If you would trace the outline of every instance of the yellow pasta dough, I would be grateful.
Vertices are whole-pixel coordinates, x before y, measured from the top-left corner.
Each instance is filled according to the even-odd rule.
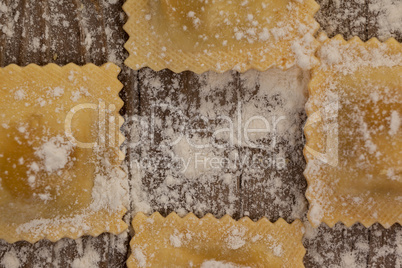
[[[219,264],[233,265],[229,267],[303,267],[303,258],[305,250],[302,244],[303,226],[301,222],[297,220],[291,224],[286,223],[282,218],[275,223],[271,223],[265,217],[255,223],[248,218],[242,218],[237,222],[227,215],[218,220],[210,214],[200,219],[191,213],[182,218],[173,212],[164,219],[159,213],[155,213],[149,217],[139,212],[133,220],[135,234],[130,244],[132,252],[127,263],[128,267],[213,267]]]
[[[123,7],[129,17],[128,21],[124,28],[130,36],[125,46],[131,54],[125,62],[130,68],[137,69],[148,66],[155,70],[168,68],[176,72],[188,70],[200,73],[210,70],[222,72],[232,69],[243,71],[253,68],[260,70],[265,70],[272,66],[277,66],[281,68],[289,68],[297,63],[304,68],[311,68],[316,60],[313,55],[319,43],[313,37],[319,26],[313,17],[319,6],[314,0],[236,0],[232,1],[222,0],[191,0],[187,1],[173,0],[128,0]]]
[[[393,39],[381,44],[376,38],[364,43],[358,37],[347,42],[338,36],[330,40],[325,41],[319,53],[322,64],[314,70],[309,88],[310,96],[307,106],[308,120],[305,130],[307,141],[305,154],[308,164],[305,173],[309,186],[306,195],[310,202],[309,219],[315,227],[323,221],[332,227],[339,220],[349,226],[358,221],[367,226],[377,222],[387,227],[395,223],[402,223],[402,131],[401,127],[402,107],[402,46]]]
[[[118,112],[123,103],[118,94],[122,87],[117,78],[120,69],[112,64],[106,64],[100,67],[90,64],[81,67],[71,64],[62,67],[52,64],[42,67],[32,64],[25,67],[11,65],[0,69],[0,232],[0,238],[10,242],[25,240],[32,242],[45,238],[54,241],[64,237],[76,238],[84,234],[97,235],[104,231],[119,233],[128,227],[121,219],[126,210],[123,204],[126,193],[125,181],[126,175],[121,169],[122,154],[119,147],[123,139],[119,129],[123,121]]]

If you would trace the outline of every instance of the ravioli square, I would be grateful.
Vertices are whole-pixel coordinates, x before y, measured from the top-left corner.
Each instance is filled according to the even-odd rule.
[[[309,88],[310,98],[306,107],[308,116],[305,131],[307,142],[305,149],[307,164],[305,175],[308,182],[307,198],[310,202],[309,219],[313,226],[318,226],[322,221],[332,227],[338,220],[350,226],[358,221],[367,227],[377,222],[387,228],[396,223],[402,223],[402,132],[401,127],[402,105],[402,46],[394,38],[382,43],[374,38],[365,43],[356,37],[347,42],[340,35],[324,42],[319,52],[321,66],[314,69]]]
[[[303,68],[310,69],[316,62],[314,54],[319,44],[313,36],[317,32],[319,25],[314,19],[314,14],[319,10],[319,5],[313,0],[236,0],[232,1],[222,0],[209,1],[205,0],[128,0],[123,7],[128,16],[128,20],[124,27],[130,37],[125,46],[130,54],[124,64],[134,69],[149,67],[156,71],[167,68],[177,73],[188,70],[198,73],[202,73],[209,70],[222,73],[231,69],[242,72],[253,68],[261,71],[266,70],[272,66],[287,69],[297,64]]]
[[[23,239],[32,243],[44,238],[53,241],[66,237],[75,238],[84,235],[96,236],[103,232],[120,233],[128,227],[122,218],[126,211],[127,200],[127,177],[120,166],[124,156],[119,148],[124,139],[119,130],[123,120],[118,113],[123,104],[118,94],[123,85],[116,79],[120,69],[113,64],[108,63],[100,67],[90,64],[81,67],[70,63],[62,67],[52,64],[41,67],[33,64],[23,67],[12,65],[0,69],[0,234],[0,238],[12,243]]]
[[[302,241],[304,230],[303,224],[298,220],[290,224],[281,219],[272,224],[266,217],[254,222],[246,217],[236,221],[227,214],[219,220],[209,214],[200,219],[191,213],[182,218],[173,212],[164,218],[157,212],[148,217],[142,213],[138,213],[132,221],[135,234],[130,244],[132,251],[127,263],[128,268],[139,267],[262,267],[303,267],[303,257],[306,251],[303,246]]]

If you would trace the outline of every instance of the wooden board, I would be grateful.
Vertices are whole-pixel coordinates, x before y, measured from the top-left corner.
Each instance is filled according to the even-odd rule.
[[[203,164],[195,164],[196,159],[206,159],[207,152],[219,158],[227,157],[236,148],[213,150],[194,149],[189,146],[189,152],[182,152],[177,150],[180,145],[186,146],[190,143],[196,144],[199,137],[210,140],[213,131],[207,129],[198,133],[192,133],[194,129],[201,129],[207,126],[220,124],[213,118],[208,118],[207,123],[200,118],[202,105],[219,103],[213,107],[217,114],[231,117],[235,112],[235,104],[238,100],[235,73],[225,75],[232,77],[229,81],[221,79],[223,84],[217,89],[208,84],[210,73],[199,75],[189,72],[176,74],[168,70],[155,72],[148,68],[139,71],[139,81],[138,86],[141,98],[140,107],[141,117],[148,126],[148,132],[141,130],[142,141],[139,145],[141,152],[138,159],[156,162],[155,166],[148,168],[143,168],[144,173],[142,178],[143,190],[148,193],[150,203],[153,211],[158,211],[165,215],[175,211],[182,214],[192,212],[201,217],[210,212],[219,218],[230,212],[237,219],[240,215],[240,203],[238,181],[240,170],[228,170],[231,178],[227,184],[217,174],[225,168],[213,169],[208,168],[204,170],[209,174],[205,176],[194,175],[193,173],[203,169]],[[176,143],[177,140],[179,145],[163,146],[161,142]],[[175,183],[168,183],[167,176],[175,180]],[[186,162],[190,167],[185,169]],[[229,109],[221,108],[227,105]],[[236,196],[236,200],[229,199]],[[194,170],[190,170],[191,166]]]
[[[166,70],[156,73],[148,69],[143,69],[138,72],[129,69],[121,63],[128,56],[122,45],[128,38],[122,27],[126,19],[121,7],[124,0],[74,0],[68,1],[0,0],[0,65],[4,66],[13,63],[23,66],[32,63],[43,65],[52,62],[62,65],[71,62],[82,64],[90,62],[99,65],[108,61],[114,62],[123,68],[119,78],[125,86],[121,95],[126,104],[120,112],[128,118],[135,116],[148,116],[153,101],[161,101],[186,107],[199,105],[199,85],[209,79],[187,72],[178,75]],[[377,224],[367,229],[358,224],[348,228],[338,223],[333,229],[322,224],[317,230],[309,230],[303,242],[308,251],[304,259],[306,267],[324,267],[337,266],[350,267],[354,260],[366,267],[396,267],[401,261],[401,245],[402,227],[397,224],[386,230]],[[92,264],[83,263],[90,254],[99,256],[97,266],[102,267],[124,267],[129,251],[128,243],[133,233],[131,229],[130,232],[117,236],[109,234],[103,234],[96,238],[84,237],[76,240],[64,239],[58,242],[41,241],[32,245],[26,242],[10,244],[0,240],[0,268],[5,258],[16,257],[22,267],[70,267],[74,264],[88,267]],[[231,170],[232,175],[229,184],[220,184],[218,178],[206,186],[195,182],[185,185],[185,189],[196,189],[194,198],[209,208],[205,211],[221,217],[229,208],[235,219],[247,215],[254,219],[266,216],[272,220],[282,217],[292,221],[291,214],[294,199],[289,198],[285,206],[269,206],[270,202],[275,196],[266,194],[267,187],[263,188],[265,174],[258,178],[251,178],[246,170]],[[320,0],[322,7],[317,16],[323,30],[331,36],[339,33],[348,38],[356,35],[365,40],[378,34],[377,13],[370,11],[369,6],[373,0]],[[207,98],[222,99],[222,106],[240,99],[247,93],[242,86],[240,74],[232,72],[233,80],[225,86],[225,90],[212,92]],[[302,157],[295,157],[289,174],[281,173],[277,174],[283,181],[285,186],[294,185],[299,193],[305,192],[306,183],[302,175],[305,163]],[[157,199],[152,200],[152,209],[159,211],[165,215],[176,209],[186,207],[183,184],[171,189],[179,191],[178,206],[164,204]],[[156,149],[151,147],[127,146],[127,163],[131,164],[138,159],[154,154]],[[149,172],[141,178],[150,194],[161,182],[161,178],[166,177],[167,170],[161,170],[157,173]],[[157,92],[147,83],[157,76],[163,83],[164,92]],[[127,134],[127,144],[136,139],[129,131],[134,122],[129,122],[123,129]],[[301,137],[295,148],[296,155],[301,156],[303,141]],[[253,150],[237,146],[234,150],[241,154],[247,154]],[[169,85],[175,79],[181,86],[179,90],[173,90]],[[300,112],[298,124],[301,130],[306,115]],[[392,34],[401,42],[402,36],[400,32],[396,31]],[[160,140],[164,137],[162,128],[155,137]],[[161,112],[158,117],[165,120],[170,115]],[[227,200],[228,190],[235,196],[234,200]],[[197,110],[187,109],[187,115],[195,115]],[[231,108],[221,109],[229,115],[233,112]],[[289,192],[282,191],[279,197],[284,199]],[[227,91],[234,92],[228,100]],[[231,152],[224,151],[219,153],[224,156]],[[195,208],[188,207],[187,210],[197,212]],[[126,220],[132,219],[130,212]]]
[[[319,3],[321,7],[319,11],[316,15],[316,20],[321,24],[321,30],[327,34],[330,38],[340,33],[347,41],[354,36],[358,36],[365,41],[367,40],[367,1],[365,0],[315,0]]]

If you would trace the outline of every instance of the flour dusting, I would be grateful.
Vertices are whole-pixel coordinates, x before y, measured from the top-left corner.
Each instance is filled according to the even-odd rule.
[[[402,24],[402,2],[397,0],[374,0],[369,2],[369,11],[376,15],[375,19],[377,23],[375,26],[378,27],[377,32],[377,37],[381,40],[385,41],[389,38],[397,36],[401,34]]]
[[[249,266],[240,265],[233,263],[222,261],[210,260],[206,260],[201,264],[201,268],[248,268]]]

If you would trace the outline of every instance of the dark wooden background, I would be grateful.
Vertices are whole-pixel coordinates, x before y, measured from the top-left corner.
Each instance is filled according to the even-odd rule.
[[[149,69],[134,71],[124,66],[123,61],[128,56],[123,46],[128,37],[122,28],[127,18],[122,10],[123,0],[71,0],[67,1],[49,0],[0,0],[0,66],[6,66],[12,63],[22,66],[32,63],[43,65],[53,62],[62,65],[72,62],[78,64],[92,63],[100,65],[108,61],[116,62],[122,69],[119,78],[125,86],[120,96],[126,103],[120,113],[127,117],[146,113],[150,98],[157,98],[144,82],[150,77],[160,77],[168,86],[168,81],[174,77],[186,86],[181,93],[188,94],[188,106],[197,100],[198,76],[190,72],[175,74],[167,70],[156,73]],[[304,261],[306,267],[353,267],[353,260],[358,267],[401,267],[402,257],[402,228],[397,223],[388,229],[376,224],[367,229],[360,224],[347,228],[340,223],[333,228],[322,225],[316,230],[309,230],[304,242],[307,251]],[[5,256],[15,256],[19,259],[20,267],[69,267],[80,262],[81,258],[95,252],[99,254],[98,267],[123,267],[130,252],[128,243],[134,233],[131,231],[118,236],[105,233],[96,238],[86,236],[76,240],[66,239],[53,243],[45,240],[32,244],[22,241],[12,244],[0,240],[0,267]],[[369,6],[375,0],[319,0],[321,8],[316,17],[324,31],[330,36],[341,34],[347,39],[357,35],[364,41],[376,36],[378,32],[377,14],[370,11]],[[264,193],[264,187],[257,187],[264,176],[252,183],[248,183],[242,179],[247,177],[247,170],[242,171],[237,176],[237,189],[238,200],[234,208],[234,218],[242,218],[246,210],[249,217],[256,220],[264,216],[275,222],[280,216],[289,221],[293,220],[289,213],[293,205],[290,201],[287,208],[269,206],[271,196]],[[292,165],[291,173],[281,174],[287,184],[298,183],[301,191],[305,191],[306,183],[302,175],[305,164],[302,157]],[[213,189],[197,188],[198,198],[209,200],[223,196],[227,190],[216,184]],[[140,157],[149,152],[140,148],[128,149],[126,163],[130,163],[133,157]],[[165,214],[176,209],[172,206],[164,207],[155,200],[153,209]],[[208,211],[218,217],[224,214],[225,208],[221,206],[211,206]],[[241,82],[228,85],[229,90],[237,90],[241,93]],[[153,181],[158,174],[147,174],[143,179],[146,185],[146,180]],[[391,33],[398,41],[402,41],[402,30]],[[123,127],[127,134],[126,145],[130,143],[129,125]],[[294,150],[298,155],[303,148],[301,140]],[[233,72],[234,79],[240,80],[242,75]],[[306,115],[300,114],[301,128]],[[132,214],[128,213],[126,221],[130,221]],[[246,147],[238,150],[248,150]]]

